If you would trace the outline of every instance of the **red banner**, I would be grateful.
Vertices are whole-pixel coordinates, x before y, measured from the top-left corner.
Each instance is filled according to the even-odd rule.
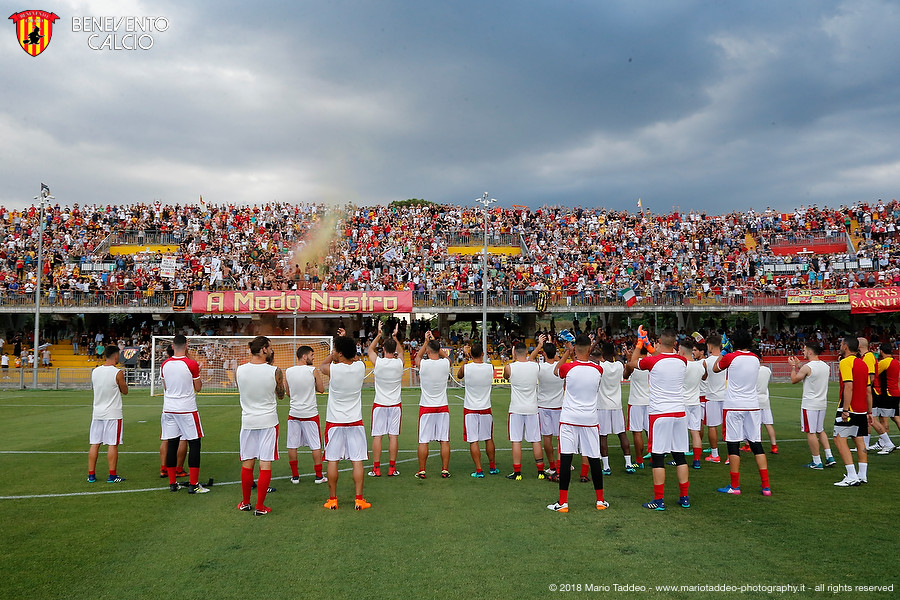
[[[352,291],[348,292],[301,290],[299,291],[259,291],[193,292],[191,306],[193,313],[233,314],[238,313],[338,313],[407,313],[412,311],[412,291]]]
[[[855,314],[874,313],[882,313],[900,311],[900,288],[895,288],[858,288],[849,290],[849,297],[851,308],[851,313]]]

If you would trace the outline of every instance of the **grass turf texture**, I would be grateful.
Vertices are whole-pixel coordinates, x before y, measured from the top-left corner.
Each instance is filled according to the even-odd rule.
[[[524,482],[506,481],[511,462],[505,426],[509,390],[493,391],[500,475],[474,480],[468,446],[461,440],[462,390],[451,390],[451,479],[441,480],[437,443],[433,443],[426,481],[414,479],[418,390],[405,390],[399,478],[365,478],[365,494],[373,509],[355,512],[351,474],[342,470],[338,486],[340,511],[324,510],[328,485],[313,485],[311,455],[300,453],[301,485],[291,485],[282,429],[273,485],[279,490],[266,499],[274,513],[261,518],[235,509],[240,497],[239,478],[237,451],[240,414],[237,396],[203,396],[198,399],[205,433],[200,481],[213,477],[217,483],[206,495],[171,494],[158,474],[159,399],[137,389],[125,398],[125,440],[117,469],[128,482],[106,485],[105,447],[101,449],[97,484],[86,484],[87,435],[91,398],[88,392],[0,392],[0,463],[4,475],[0,496],[138,490],[134,493],[0,500],[5,515],[0,547],[4,574],[0,597],[61,598],[246,598],[316,597],[379,598],[525,598],[549,596],[550,584],[610,585],[610,597],[632,597],[635,593],[615,592],[612,584],[648,586],[643,598],[722,598],[722,593],[655,591],[655,585],[805,584],[804,597],[834,597],[831,592],[814,593],[815,584],[887,585],[899,583],[891,565],[900,548],[891,523],[900,476],[900,454],[870,457],[869,486],[839,490],[831,484],[843,476],[843,466],[819,472],[801,468],[810,458],[804,435],[798,431],[800,386],[771,385],[780,454],[768,457],[774,496],[762,498],[754,460],[742,454],[742,497],[725,496],[714,489],[728,483],[727,465],[704,463],[700,471],[690,470],[692,509],[678,508],[675,469],[667,466],[666,512],[647,511],[639,505],[652,497],[651,470],[626,475],[617,439],[610,437],[611,477],[604,478],[609,510],[595,511],[593,485],[578,483],[577,470],[570,488],[570,514],[555,514],[544,507],[557,499],[557,485],[537,479],[529,448],[524,452]],[[364,392],[364,417],[368,431],[372,392]],[[893,597],[891,592],[869,592],[864,598]],[[281,424],[286,422],[287,402],[280,403]],[[724,596],[767,597],[766,593],[734,594]],[[387,472],[387,452],[382,455],[383,473]],[[319,398],[323,424],[325,396]]]

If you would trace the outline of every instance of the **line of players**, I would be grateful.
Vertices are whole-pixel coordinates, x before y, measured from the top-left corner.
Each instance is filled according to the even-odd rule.
[[[732,340],[737,351],[723,357],[718,335],[706,341],[711,355],[705,358],[702,345],[683,340],[676,353],[674,332],[667,331],[659,338],[659,351],[651,355],[640,341],[626,366],[615,360],[613,347],[582,336],[559,358],[556,347],[542,336],[530,356],[524,344],[515,346],[515,359],[503,369],[511,387],[508,429],[513,452],[513,471],[506,478],[522,480],[522,441],[531,443],[539,479],[559,480],[560,500],[547,508],[566,512],[572,455],[583,454],[581,480],[587,483],[591,471],[599,510],[609,507],[603,496],[603,475],[610,475],[607,436],[617,434],[625,455],[625,472],[643,469],[643,431],[648,431],[655,495],[644,507],[664,511],[664,455],[671,452],[679,482],[679,505],[690,507],[686,454],[691,443],[694,468],[700,468],[702,423],[705,417],[712,450],[706,461],[718,462],[718,426],[724,425],[732,482],[718,491],[739,495],[740,441],[747,441],[759,467],[762,495],[770,495],[767,466],[760,439],[760,424],[766,424],[776,453],[768,395],[769,370],[749,351],[750,335],[738,331]],[[363,465],[368,456],[361,411],[361,390],[366,367],[357,359],[355,344],[339,330],[334,350],[317,369],[313,363],[313,349],[305,345],[297,350],[299,364],[283,372],[271,364],[274,356],[267,338],[259,336],[250,343],[251,359],[236,374],[242,409],[241,449],[243,497],[238,509],[249,511],[255,461],[261,464],[255,515],[271,512],[264,502],[277,452],[277,399],[290,396],[287,444],[293,483],[299,483],[297,448],[312,449],[317,483],[330,483],[326,508],[337,509],[336,486],[338,460],[351,460],[356,491],[355,508],[361,510],[372,506],[363,497]],[[835,485],[847,487],[867,482],[867,425],[872,424],[880,434],[880,454],[888,454],[895,448],[882,424],[872,420],[872,383],[877,383],[884,406],[875,407],[875,416],[900,422],[897,412],[899,362],[892,358],[892,344],[883,344],[881,363],[854,338],[847,338],[841,346],[841,404],[836,419],[835,440],[847,469],[847,476]],[[189,494],[208,492],[199,482],[201,425],[194,396],[202,387],[196,362],[186,356],[187,340],[176,335],[171,356],[161,367],[165,390],[161,424],[165,465],[161,474],[169,478],[172,491],[178,491],[176,463],[183,461],[185,444],[190,448]],[[429,442],[439,441],[443,478],[449,477],[449,410],[446,391],[451,368],[446,352],[430,333],[415,358],[421,380],[417,479],[425,479]],[[381,326],[367,352],[375,368],[375,397],[372,414],[374,466],[369,476],[381,476],[382,437],[389,437],[389,477],[400,475],[396,465],[401,413],[400,394],[403,369],[396,332],[384,340]],[[490,397],[494,374],[479,345],[464,349],[469,362],[460,366],[456,376],[465,382],[463,435],[469,444],[477,478],[484,478],[479,443],[484,441],[491,475],[497,474]],[[101,442],[109,445],[110,483],[125,480],[115,472],[116,450],[122,438],[121,395],[128,392],[112,346],[103,365],[94,371],[95,404],[89,459],[89,482],[96,481],[94,470]],[[791,359],[793,383],[803,382],[801,413],[812,455],[811,469],[835,465],[823,428],[829,369],[818,357],[822,350],[812,341],[803,349],[807,364]],[[628,418],[637,458],[632,462],[621,406],[621,379],[631,378]],[[325,391],[322,374],[330,376],[323,458],[316,394]],[[855,438],[860,466],[856,471],[845,440]],[[553,436],[558,435],[559,453],[553,450]],[[328,477],[322,473],[322,460],[328,461]],[[824,465],[818,453],[820,443],[826,454]]]

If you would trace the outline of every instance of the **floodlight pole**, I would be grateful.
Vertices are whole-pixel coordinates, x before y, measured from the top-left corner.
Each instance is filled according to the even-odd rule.
[[[56,199],[42,186],[41,193],[33,199],[40,201],[40,219],[38,227],[38,242],[37,271],[35,293],[35,314],[33,358],[33,377],[32,386],[34,390],[38,389],[38,378],[40,334],[40,318],[41,288],[43,241],[44,213],[45,203],[46,199]]]
[[[487,258],[488,236],[488,206],[497,200],[490,197],[488,192],[484,192],[483,196],[474,200],[483,205],[484,231],[483,263],[482,284],[483,299],[482,326],[482,349],[485,355],[487,355]]]
[[[296,357],[297,349],[297,309],[295,308],[293,312],[293,340],[294,361],[294,365],[297,365],[297,355]]]

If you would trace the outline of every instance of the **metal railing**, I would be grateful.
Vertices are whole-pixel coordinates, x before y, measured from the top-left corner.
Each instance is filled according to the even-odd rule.
[[[465,230],[457,230],[444,234],[444,238],[448,246],[459,246],[484,247],[484,230],[471,229],[471,231]],[[499,233],[489,232],[488,237],[488,246],[501,246],[518,247],[520,244],[520,238],[518,233]]]
[[[122,308],[135,307],[172,307],[175,291],[147,291],[143,290],[125,291],[95,291],[89,292],[69,291],[57,292],[53,289],[42,294],[41,306],[51,310],[55,307],[118,307]],[[0,292],[0,310],[5,307],[34,307],[34,293]]]
[[[43,367],[38,369],[38,388],[46,390],[74,389],[81,390],[91,389],[91,373],[94,367],[65,367],[49,368]],[[33,383],[31,368],[11,368],[0,370],[0,389],[22,389],[31,388]],[[149,369],[124,369],[127,385],[135,387],[149,387],[151,374]]]
[[[167,231],[151,230],[120,230],[115,235],[115,240],[113,243],[117,245],[180,245],[183,240],[183,234],[180,230],[171,232]]]

